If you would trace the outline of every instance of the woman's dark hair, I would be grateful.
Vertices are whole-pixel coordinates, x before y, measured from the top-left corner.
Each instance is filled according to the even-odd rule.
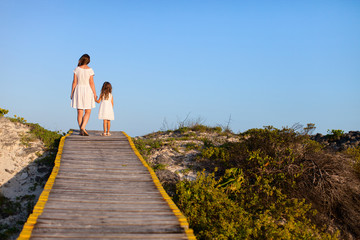
[[[83,54],[80,58],[78,64],[78,66],[86,65],[90,63],[90,56],[87,54]]]

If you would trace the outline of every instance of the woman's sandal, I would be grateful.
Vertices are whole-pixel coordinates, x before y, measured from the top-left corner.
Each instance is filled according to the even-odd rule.
[[[81,135],[84,136],[89,136],[89,135],[86,131],[85,129],[81,129],[80,132]]]
[[[107,136],[107,134],[105,133],[101,133],[101,136]]]

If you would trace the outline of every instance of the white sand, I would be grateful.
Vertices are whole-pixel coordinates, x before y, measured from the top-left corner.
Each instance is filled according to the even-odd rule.
[[[37,189],[38,191],[32,191],[28,189],[34,185],[36,176],[42,177],[45,173],[38,173],[38,165],[34,162],[40,155],[44,153],[44,144],[39,140],[35,138],[32,142],[28,142],[26,145],[20,141],[30,137],[29,131],[29,127],[19,123],[15,123],[4,117],[0,117],[0,189],[2,194],[7,197],[13,199],[29,194],[33,194],[37,195],[41,189]]]

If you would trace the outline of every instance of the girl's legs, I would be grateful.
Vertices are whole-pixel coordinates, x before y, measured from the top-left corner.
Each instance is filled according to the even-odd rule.
[[[110,127],[111,123],[110,125],[110,120],[106,120],[107,122],[107,132],[108,136],[110,133],[109,130],[110,132]]]
[[[108,121],[104,119],[103,122],[103,127],[104,131],[103,135],[106,135],[106,131],[107,133],[106,128],[107,126],[106,121]]]

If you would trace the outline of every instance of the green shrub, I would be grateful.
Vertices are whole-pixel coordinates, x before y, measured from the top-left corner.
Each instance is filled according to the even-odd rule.
[[[337,239],[329,234],[323,233],[313,224],[308,219],[307,215],[312,213],[310,205],[301,200],[289,198],[275,187],[271,186],[271,181],[264,176],[258,176],[257,179],[249,179],[240,169],[229,169],[222,178],[217,181],[213,173],[207,176],[203,173],[199,174],[196,180],[192,182],[186,181],[179,182],[177,186],[177,194],[174,200],[189,221],[190,227],[194,229],[197,239]]]
[[[132,139],[135,145],[135,146],[142,156],[146,159],[147,157],[153,149],[157,149],[161,148],[164,144],[161,140],[145,139],[141,138],[136,139],[134,138]]]
[[[189,127],[181,127],[176,130],[175,131],[175,132],[179,132],[179,133],[183,134],[189,131],[190,131]]]
[[[248,222],[247,216],[239,206],[234,201],[230,200],[222,189],[217,187],[218,182],[214,179],[213,175],[206,177],[204,173],[201,173],[195,182],[183,181],[179,182],[177,186],[177,194],[174,200],[179,207],[188,219],[190,226],[195,232],[197,239],[237,239],[236,236],[243,237],[247,236],[246,235],[245,227],[241,224]]]
[[[0,108],[0,116],[2,116],[6,115],[9,111],[10,110]]]
[[[218,161],[224,163],[228,162],[229,158],[229,153],[227,149],[226,150],[226,145],[223,145],[219,147],[211,146],[209,146],[203,149],[201,153],[201,157]]]
[[[30,145],[30,142],[32,142],[37,138],[34,135],[30,134],[20,134],[20,138],[21,136],[20,140],[21,144],[27,147],[31,146]]]
[[[162,164],[157,164],[152,168],[155,170],[165,170],[166,169],[166,165]]]
[[[197,125],[192,126],[190,129],[196,132],[205,132],[209,131],[210,128],[204,125],[200,124],[195,124]]]
[[[10,227],[9,225],[5,224],[0,224],[0,239],[8,239],[13,235],[18,232],[19,232],[19,229],[15,227]]]
[[[1,194],[0,195],[0,216],[3,218],[16,214],[21,210],[21,207],[20,203],[16,202],[12,202],[12,201]]]
[[[13,122],[17,122],[26,125],[30,127],[30,132],[29,130],[30,135],[23,135],[21,140],[24,145],[28,146],[30,142],[34,140],[34,137],[40,139],[45,145],[48,150],[57,148],[60,138],[65,134],[58,131],[51,131],[44,128],[39,125],[40,124],[34,123],[27,123],[27,119],[26,121],[23,117],[21,117],[14,115],[14,118],[8,118],[8,119]]]
[[[56,157],[56,151],[50,151],[47,155],[36,160],[39,164],[44,165],[51,167],[55,166],[54,165],[54,161]]]
[[[180,173],[184,175],[188,175],[191,171],[191,169],[189,168],[184,169],[180,170]]]
[[[219,127],[211,127],[204,125],[200,123],[191,123],[193,124],[188,124],[186,125],[180,124],[178,129],[174,131],[183,134],[185,134],[191,131],[202,133],[206,132],[210,133],[214,132],[216,133],[220,133],[222,132],[222,128],[218,126]],[[192,136],[194,136],[194,133],[192,133]]]
[[[307,152],[317,153],[321,151],[326,147],[324,145],[314,140],[308,139],[304,139],[303,144],[303,145],[306,153]]]
[[[334,129],[326,131],[329,133],[327,135],[330,141],[336,141],[338,140],[343,136],[344,132],[343,130],[337,130]]]
[[[316,128],[314,123],[308,123],[306,127],[303,128],[303,134],[309,135],[307,134],[312,134],[312,133]]]
[[[194,150],[199,150],[200,148],[201,147],[194,143],[187,143],[185,144],[185,148],[187,151]]]
[[[211,129],[215,132],[220,133],[224,130],[219,126],[218,127],[214,127]]]
[[[23,123],[21,124],[26,124],[27,120],[26,120],[22,117],[16,115],[15,114],[13,118],[9,118],[10,121],[14,122]]]
[[[354,159],[354,162],[353,167],[356,172],[360,178],[360,146],[355,147],[349,148],[345,150],[345,153]]]
[[[197,133],[193,132],[189,132],[185,134],[182,136],[188,139],[195,138],[197,137]]]
[[[254,151],[261,150],[264,154],[274,158],[286,155],[289,149],[293,149],[297,144],[302,144],[304,139],[308,139],[308,136],[304,136],[297,133],[292,129],[290,128],[277,129],[271,126],[268,126],[263,129],[251,129],[240,135],[245,141],[239,144],[243,146],[245,151],[249,152]]]
[[[52,149],[57,148],[61,138],[64,134],[58,131],[51,131],[46,129],[42,127],[38,124],[30,123],[25,124],[28,125],[30,128],[30,133],[32,134],[42,141],[48,149]]]
[[[270,126],[263,129],[251,129],[240,135],[240,142],[224,144],[216,147],[209,139],[203,139],[204,146],[199,157],[208,171],[219,170],[206,177],[201,175],[198,180],[192,183],[185,182],[179,185],[178,199],[182,199],[181,208],[196,223],[193,227],[200,239],[336,239],[336,233],[333,237],[324,233],[310,221],[314,216],[314,210],[304,200],[296,198],[297,182],[301,179],[304,169],[304,164],[308,163],[315,154],[320,154],[323,148],[321,144],[311,140],[307,134],[299,133],[290,128],[277,129]],[[203,213],[204,222],[210,210],[203,208],[198,196],[213,193],[220,190],[228,200],[232,200],[242,215],[238,219],[250,219],[249,222],[236,223],[232,222],[227,222],[246,235],[233,235],[232,229],[221,230],[222,238],[218,238],[214,229],[220,226],[214,225],[202,230],[203,225],[197,223],[197,217],[201,218]],[[183,200],[181,194],[190,195],[199,202],[195,213],[191,213],[192,208],[186,210],[185,200],[194,205],[194,199]],[[204,182],[216,182],[214,186],[204,184]],[[223,199],[214,199],[215,202],[228,201]],[[232,215],[237,216],[231,209],[227,209]],[[219,216],[213,215],[214,220]],[[213,196],[220,196],[219,192]],[[227,206],[233,206],[230,202]],[[201,231],[209,231],[205,234]],[[203,185],[206,189],[201,189]],[[210,193],[206,193],[209,188]]]

